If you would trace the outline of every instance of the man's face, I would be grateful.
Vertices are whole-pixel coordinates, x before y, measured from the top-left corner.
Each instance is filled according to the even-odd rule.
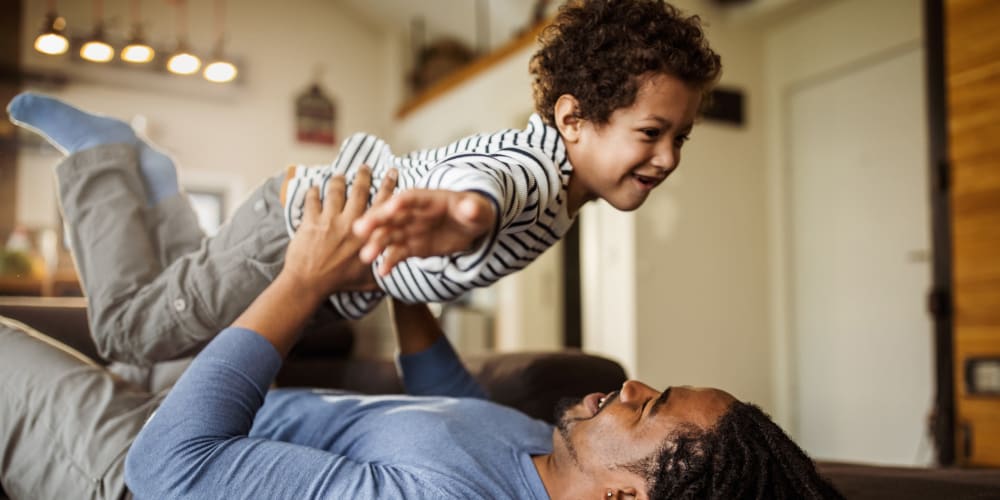
[[[618,210],[631,211],[642,205],[651,191],[661,184],[679,165],[682,146],[688,138],[701,102],[701,93],[677,78],[666,74],[654,74],[644,78],[637,92],[635,101],[630,107],[614,110],[606,124],[595,124],[585,120],[580,130],[579,140],[567,144],[574,169],[570,192],[584,201],[596,198],[604,199]]]
[[[643,460],[656,452],[671,433],[693,425],[703,429],[711,428],[735,399],[724,391],[708,388],[672,387],[661,393],[643,383],[629,380],[619,390],[606,394],[596,393],[586,396],[578,403],[566,409],[559,418],[554,441],[554,452],[564,454],[583,472],[595,475]]]

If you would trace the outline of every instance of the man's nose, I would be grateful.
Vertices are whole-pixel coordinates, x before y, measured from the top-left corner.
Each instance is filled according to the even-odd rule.
[[[656,390],[641,382],[634,380],[627,380],[622,386],[620,390],[619,397],[623,403],[629,403],[637,401],[643,401],[651,397],[655,397],[658,393]]]

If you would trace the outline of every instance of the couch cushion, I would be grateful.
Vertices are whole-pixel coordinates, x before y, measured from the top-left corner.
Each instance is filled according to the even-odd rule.
[[[993,499],[1000,498],[1000,470],[944,468],[893,467],[831,462],[818,462],[818,468],[821,474],[830,479],[846,498],[854,500],[885,500],[904,499],[909,500],[932,499]]]

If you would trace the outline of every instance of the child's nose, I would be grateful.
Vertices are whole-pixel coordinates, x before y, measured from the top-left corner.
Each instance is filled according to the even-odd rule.
[[[672,171],[677,165],[677,156],[671,147],[661,147],[652,158],[651,164],[659,169],[668,172]]]

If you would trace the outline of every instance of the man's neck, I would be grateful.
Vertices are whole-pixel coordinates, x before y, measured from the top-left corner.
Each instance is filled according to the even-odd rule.
[[[542,482],[550,498],[556,498],[556,476],[555,472],[557,468],[552,454],[532,456],[532,460],[538,472]]]
[[[588,495],[584,493],[588,488],[585,479],[580,476],[576,467],[565,468],[567,462],[558,460],[555,453],[546,455],[533,456],[532,459],[550,499],[556,500],[569,499],[577,499]]]

